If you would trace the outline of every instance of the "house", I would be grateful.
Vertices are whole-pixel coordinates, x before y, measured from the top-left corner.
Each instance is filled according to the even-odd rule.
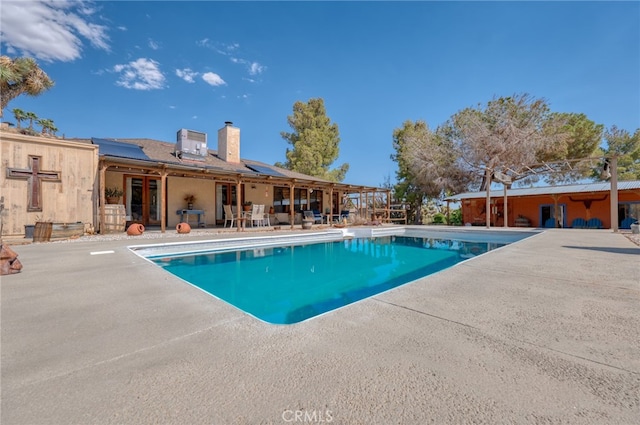
[[[521,226],[544,227],[588,227],[611,228],[611,184],[607,182],[512,189],[506,190],[507,206],[507,225],[514,227]],[[640,218],[640,180],[634,181],[622,181],[617,183],[617,194],[618,228],[630,228],[631,224]],[[460,202],[462,210],[463,222],[468,225],[486,225],[486,192],[469,192],[450,196],[444,200],[451,202]],[[504,215],[505,195],[503,190],[490,191],[490,223],[494,226],[504,226]]]
[[[240,155],[240,130],[229,121],[217,133],[217,150],[210,149],[209,134],[186,129],[178,129],[175,142],[146,139],[61,139],[50,137],[22,135],[7,129],[0,130],[3,173],[0,177],[0,186],[5,205],[2,235],[13,236],[24,234],[26,225],[42,220],[67,223],[82,223],[103,233],[123,230],[119,224],[123,220],[157,227],[163,231],[168,227],[174,227],[183,220],[195,219],[197,225],[209,227],[222,225],[224,221],[224,205],[230,205],[238,212],[245,203],[264,204],[272,213],[272,223],[291,225],[301,222],[302,210],[312,210],[339,215],[348,199],[349,206],[365,216],[375,205],[374,200],[386,196],[387,205],[391,196],[388,189],[332,182],[281,168],[255,160],[242,159]],[[107,204],[106,188],[116,188],[123,193],[115,205]],[[195,199],[191,205],[184,199],[191,194]]]

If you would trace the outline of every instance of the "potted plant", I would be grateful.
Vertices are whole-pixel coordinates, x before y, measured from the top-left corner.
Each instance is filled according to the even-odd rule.
[[[186,195],[185,195],[184,199],[187,203],[187,209],[189,210],[193,210],[193,205],[196,199],[196,196],[192,194],[188,194]]]
[[[115,187],[109,187],[105,189],[105,196],[108,204],[116,204],[118,203],[120,198],[123,194],[123,190],[119,188]]]
[[[243,207],[244,211],[251,211],[252,206],[252,202],[251,201],[247,201],[243,203]]]

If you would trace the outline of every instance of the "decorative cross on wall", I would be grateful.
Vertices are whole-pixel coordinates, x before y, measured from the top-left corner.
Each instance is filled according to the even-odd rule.
[[[28,184],[28,199],[27,212],[42,212],[42,197],[41,182],[61,182],[61,172],[57,171],[40,171],[41,156],[29,156],[29,169],[7,168],[7,178],[27,180]]]

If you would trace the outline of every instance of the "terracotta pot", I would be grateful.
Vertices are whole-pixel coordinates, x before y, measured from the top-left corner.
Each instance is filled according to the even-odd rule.
[[[176,228],[177,232],[178,233],[182,234],[186,234],[190,233],[191,229],[190,225],[188,223],[184,222],[177,224]]]
[[[136,236],[141,235],[144,231],[145,229],[143,225],[138,223],[134,223],[129,226],[127,230],[127,234],[131,236]]]

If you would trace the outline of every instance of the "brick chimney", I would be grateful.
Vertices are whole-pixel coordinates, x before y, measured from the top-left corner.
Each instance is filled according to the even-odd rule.
[[[226,121],[225,126],[218,131],[218,156],[226,162],[235,163],[240,163],[240,128],[234,127],[232,121]]]

